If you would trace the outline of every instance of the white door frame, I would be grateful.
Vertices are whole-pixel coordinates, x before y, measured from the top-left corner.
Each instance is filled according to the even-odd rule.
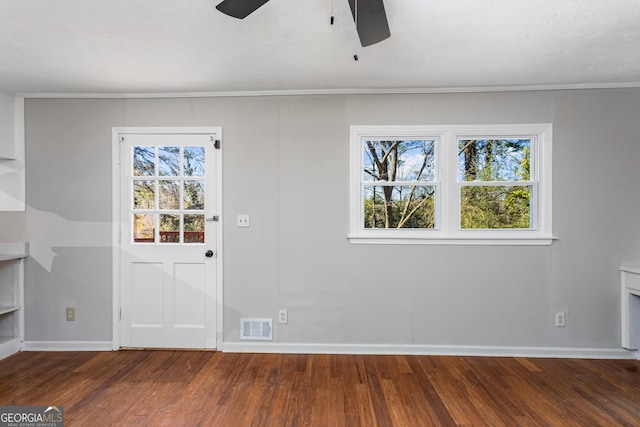
[[[121,174],[120,165],[121,153],[120,134],[215,134],[218,140],[222,140],[222,127],[113,127],[112,132],[112,230],[113,284],[112,288],[113,294],[113,327],[112,350],[120,350],[121,286],[120,274],[121,268],[120,244],[121,238]],[[222,350],[223,330],[223,245],[222,186],[222,149],[217,151],[216,162],[216,206],[220,220],[216,224],[216,245],[217,255],[215,259],[216,265],[216,350]]]

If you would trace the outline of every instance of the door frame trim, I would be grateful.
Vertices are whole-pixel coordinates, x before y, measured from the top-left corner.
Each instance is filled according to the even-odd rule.
[[[222,127],[112,127],[112,254],[113,258],[112,285],[112,295],[113,299],[112,306],[112,349],[117,350],[121,349],[120,324],[121,292],[121,282],[120,278],[121,264],[120,246],[122,221],[121,216],[121,152],[120,135],[133,134],[215,134],[217,140],[222,140]],[[216,224],[216,248],[217,252],[216,263],[216,335],[215,349],[222,349],[223,331],[223,276],[223,213],[222,180],[223,176],[222,169],[222,149],[218,149],[216,157],[216,205],[220,219]]]

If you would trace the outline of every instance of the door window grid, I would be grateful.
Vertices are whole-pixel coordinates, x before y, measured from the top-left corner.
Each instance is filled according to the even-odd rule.
[[[205,202],[204,198],[205,182],[205,146],[161,146],[132,146],[132,217],[132,239],[134,243],[171,244],[204,244]]]

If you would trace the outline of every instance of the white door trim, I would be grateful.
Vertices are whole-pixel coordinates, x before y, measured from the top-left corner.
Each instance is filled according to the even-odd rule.
[[[112,350],[120,349],[121,340],[120,335],[121,282],[120,277],[121,264],[120,247],[122,225],[120,204],[121,196],[120,191],[121,187],[120,152],[120,135],[131,134],[207,134],[214,133],[218,139],[222,141],[222,127],[113,127],[112,132],[112,248],[113,264],[112,281],[113,311],[112,315],[113,321],[113,329]],[[223,254],[223,240],[222,169],[222,150],[220,149],[216,157],[216,204],[220,220],[216,224],[216,240],[217,256],[215,262],[217,263],[216,274],[216,349],[222,349],[223,329]]]

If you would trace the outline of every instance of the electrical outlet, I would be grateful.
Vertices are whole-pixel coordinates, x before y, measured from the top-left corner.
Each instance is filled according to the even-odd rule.
[[[559,312],[555,314],[555,326],[558,327],[565,327],[566,325],[566,312]]]
[[[280,310],[279,311],[279,315],[278,320],[280,324],[287,324],[288,322],[288,310],[286,309],[282,309]]]
[[[75,321],[76,319],[76,312],[75,307],[66,307],[66,320],[69,321]]]
[[[245,214],[239,214],[237,217],[237,227],[250,227],[250,219],[249,215]]]

